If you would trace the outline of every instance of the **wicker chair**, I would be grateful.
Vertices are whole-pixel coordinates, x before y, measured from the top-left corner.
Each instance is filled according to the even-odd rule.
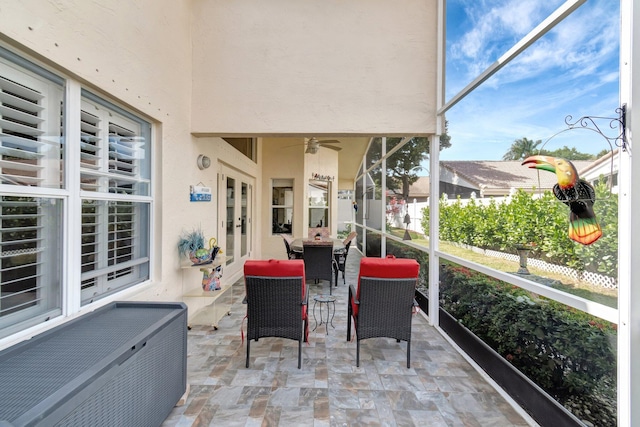
[[[360,341],[367,338],[382,337],[395,338],[398,342],[402,340],[407,342],[407,368],[410,368],[410,348],[412,315],[414,306],[418,306],[414,299],[419,269],[419,264],[414,259],[399,259],[392,256],[386,258],[361,258],[357,291],[352,284],[349,288],[347,341],[351,341],[351,319],[353,318],[357,340],[356,355],[356,364],[359,368],[360,350]]]
[[[303,256],[305,268],[305,275],[307,280],[314,279],[316,283],[320,280],[328,280],[330,295],[332,294],[333,281],[335,265],[335,261],[333,255],[333,243],[320,241],[303,241]]]
[[[280,234],[280,235],[283,239],[287,254],[288,259],[299,259],[301,258],[300,254],[296,252],[291,249],[291,244],[293,240],[291,236],[286,234]]]
[[[344,250],[339,252],[334,252],[335,263],[335,282],[337,287],[338,271],[342,272],[343,284],[346,284],[345,273],[346,261],[350,246],[353,239],[357,236],[357,232],[353,231],[355,232],[351,232],[343,242],[345,246]]]
[[[277,337],[286,338],[298,341],[298,369],[301,369],[301,355],[302,341],[308,342],[308,328],[307,305],[308,298],[305,280],[304,262],[300,260],[247,260],[244,265],[247,311],[247,338],[246,367],[249,368],[250,352],[250,341],[265,337]]]

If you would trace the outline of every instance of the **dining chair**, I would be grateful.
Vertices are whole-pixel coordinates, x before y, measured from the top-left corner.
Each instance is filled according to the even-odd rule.
[[[329,294],[332,295],[333,280],[335,268],[335,261],[333,255],[333,242],[303,241],[303,257],[305,268],[305,275],[307,280],[314,279],[316,283],[320,280],[329,280]]]
[[[292,239],[291,235],[285,234],[280,234],[280,235],[283,239],[283,240],[287,254],[288,259],[299,259],[301,255],[297,253],[291,249],[291,244],[293,241],[293,237]]]
[[[303,260],[273,260],[247,260],[244,265],[244,270],[247,311],[247,330],[246,367],[249,368],[250,354],[250,341],[265,337],[280,337],[298,341],[298,369],[301,368],[302,341],[308,342],[308,315],[307,311],[308,301],[307,289],[305,279],[305,268]]]
[[[343,242],[344,246],[344,249],[340,251],[334,252],[334,256],[336,264],[335,275],[335,282],[337,287],[338,271],[342,272],[343,284],[346,284],[345,274],[346,262],[347,257],[351,243],[356,236],[357,236],[357,232],[353,231],[347,236]]]
[[[353,319],[356,337],[356,366],[359,367],[360,355],[360,341],[369,338],[380,337],[395,338],[398,342],[407,341],[407,368],[410,368],[410,350],[412,315],[417,304],[414,298],[419,272],[419,265],[415,259],[396,258],[391,255],[386,258],[361,258],[357,290],[353,285],[349,285],[347,342],[351,341],[351,320]]]

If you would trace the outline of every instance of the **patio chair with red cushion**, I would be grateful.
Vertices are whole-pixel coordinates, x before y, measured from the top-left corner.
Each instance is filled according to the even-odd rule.
[[[265,337],[280,337],[298,341],[298,368],[301,369],[301,352],[303,340],[308,343],[307,291],[305,281],[305,269],[303,260],[275,260],[249,260],[245,262],[244,269],[247,310],[247,338],[246,367],[249,368],[250,352],[250,341]]]
[[[364,339],[379,337],[395,338],[398,342],[407,341],[407,368],[410,368],[410,349],[412,314],[417,304],[414,299],[419,271],[419,265],[416,260],[397,258],[392,256],[385,258],[361,258],[357,290],[353,285],[349,285],[347,342],[351,340],[351,319],[353,318],[357,343],[356,352],[356,364],[359,368],[360,352],[360,341]]]

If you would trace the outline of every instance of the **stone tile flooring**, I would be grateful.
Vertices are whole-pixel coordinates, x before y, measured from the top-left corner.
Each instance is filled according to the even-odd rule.
[[[303,344],[302,369],[297,369],[297,342],[278,338],[263,338],[251,344],[250,369],[245,368],[246,344],[242,342],[241,329],[246,308],[242,304],[244,286],[242,280],[233,286],[233,310],[219,322],[218,330],[205,326],[195,326],[188,335],[188,379],[190,391],[186,404],[175,408],[162,425],[166,427],[211,426],[515,426],[529,425],[519,414],[420,314],[414,317],[412,330],[411,369],[406,369],[406,343],[384,338],[369,339],[361,341],[361,361],[359,369],[355,365],[356,342],[346,342],[348,284],[356,282],[360,253],[352,248],[347,260],[346,287],[340,277],[333,293],[337,296],[334,328],[323,324],[309,335],[309,344]],[[327,291],[328,283],[314,284],[309,280],[310,296]],[[316,325],[310,312],[310,331]]]

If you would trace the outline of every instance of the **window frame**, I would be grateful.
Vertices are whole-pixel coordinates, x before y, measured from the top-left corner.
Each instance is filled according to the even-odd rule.
[[[270,188],[271,186],[270,220],[271,226],[271,235],[286,234],[292,234],[294,228],[295,210],[294,206],[295,202],[295,180],[292,178],[272,178]],[[275,229],[275,225],[279,223],[274,215],[275,209],[284,209],[286,219],[288,209],[291,209],[291,215],[290,224],[285,225],[289,225],[288,230],[284,227],[285,223],[282,223],[282,229],[279,230]],[[281,204],[274,202],[274,193],[277,188],[286,189],[290,189],[291,195],[291,204],[286,203],[286,196],[284,197],[285,203]]]
[[[126,294],[139,291],[140,287],[152,282],[153,266],[152,262],[154,219],[154,122],[147,117],[126,107],[111,96],[87,88],[79,81],[45,65],[23,53],[0,43],[0,60],[7,63],[12,68],[28,76],[34,74],[61,88],[55,99],[59,96],[60,113],[59,122],[62,153],[59,160],[62,165],[59,169],[60,182],[41,186],[0,183],[0,195],[52,200],[59,202],[58,230],[45,229],[41,232],[47,235],[54,231],[60,235],[59,256],[56,260],[59,278],[55,287],[48,278],[39,285],[55,293],[56,306],[44,313],[24,316],[27,310],[19,310],[15,321],[9,320],[0,326],[0,344],[11,343],[64,322],[66,318],[97,308],[114,300],[126,298]],[[89,99],[131,120],[141,123],[144,128],[144,142],[147,146],[144,156],[145,169],[143,183],[144,191],[140,194],[125,194],[121,192],[104,192],[81,190],[81,165],[80,140],[82,103],[84,99]],[[83,298],[81,289],[82,273],[78,267],[81,263],[82,205],[84,199],[98,200],[106,204],[124,202],[138,210],[141,205],[146,213],[131,228],[146,252],[146,256],[128,264],[135,264],[132,268],[143,268],[143,274],[101,293],[95,298]],[[43,115],[47,114],[52,106],[43,106]]]
[[[313,228],[318,227],[329,228],[331,225],[331,210],[332,202],[331,204],[332,181],[328,180],[314,179],[309,179],[307,190],[308,192],[307,202],[308,214],[308,227]],[[324,205],[314,204],[312,201],[311,193],[320,191],[324,193]],[[325,219],[325,223],[319,224],[318,223],[314,224],[312,212],[323,210],[322,217]],[[325,189],[320,189],[318,185],[313,183],[320,183],[327,186]]]

